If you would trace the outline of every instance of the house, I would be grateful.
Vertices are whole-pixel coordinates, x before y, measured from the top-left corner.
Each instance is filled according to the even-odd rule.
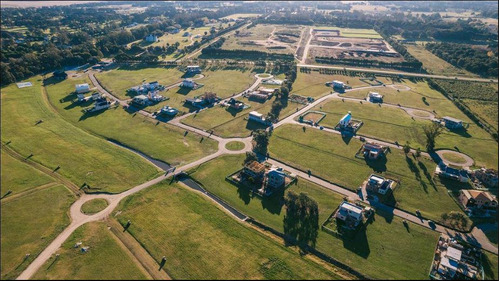
[[[130,88],[126,91],[129,92],[137,94],[144,94],[150,92],[148,91],[153,91],[157,89],[161,89],[164,87],[158,83],[160,82],[154,81],[153,82],[145,83],[139,86],[135,86],[131,88]]]
[[[143,106],[148,104],[149,102],[149,98],[145,95],[138,95],[134,97],[133,96],[132,102],[138,105]]]
[[[488,169],[482,168],[473,171],[473,177],[478,180],[486,186],[492,188],[497,187],[498,189],[499,181],[499,175],[498,171],[492,169]]]
[[[467,244],[459,243],[456,239],[440,237],[437,248],[435,252],[435,256],[431,271],[430,277],[435,280],[479,280],[481,273],[481,250]]]
[[[81,102],[86,100],[86,99],[84,94],[77,94],[77,98],[78,102]]]
[[[192,99],[186,99],[185,102],[186,103],[193,106],[198,108],[202,108],[203,107],[205,103],[203,99],[199,98],[194,98]]]
[[[369,177],[369,178],[366,185],[366,189],[372,192],[378,193],[384,195],[388,193],[390,191],[392,191],[392,187],[393,181],[377,175],[373,174]]]
[[[105,98],[101,98],[97,100],[93,107],[88,110],[88,112],[93,112],[109,108],[111,105],[111,103]]]
[[[466,208],[489,209],[496,209],[498,206],[498,201],[496,197],[489,192],[485,191],[474,190],[470,190],[462,189],[461,191],[460,189],[459,202]]]
[[[284,82],[283,80],[275,79],[264,79],[263,81],[262,79],[262,84],[273,85],[282,85],[283,81]]]
[[[335,81],[331,81],[333,82],[331,83],[334,89],[344,89],[345,87],[345,83],[342,82],[337,80],[333,80]]]
[[[265,171],[265,165],[260,163],[256,161],[251,161],[244,166],[243,170],[243,174],[257,181],[261,181],[263,179]]]
[[[244,103],[238,101],[233,98],[230,98],[230,99],[227,103],[231,109],[232,108],[239,110],[243,109],[245,105],[244,104]]]
[[[98,93],[94,93],[91,95],[91,99],[95,101],[99,100],[104,97],[100,94]]]
[[[266,175],[267,185],[273,188],[279,188],[283,186],[284,186],[285,182],[286,175],[283,170],[282,168],[278,167],[279,168],[273,167],[268,171]]]
[[[350,123],[352,118],[351,113],[351,111],[350,110],[347,114],[340,119],[339,124],[341,128],[346,128],[348,127]]]
[[[386,147],[373,143],[364,143],[362,147],[362,152],[365,158],[367,158],[373,160],[379,159],[381,157],[385,155],[385,153]]]
[[[159,114],[163,114],[169,116],[175,116],[178,112],[178,110],[169,106],[165,106],[161,108]]]
[[[67,78],[68,75],[67,74],[65,71],[56,71],[54,72],[53,73],[53,77],[57,79],[63,80]]]
[[[85,93],[91,90],[90,89],[90,88],[88,84],[86,83],[82,84],[77,84],[76,87],[76,92],[79,93]]]
[[[342,202],[337,211],[335,215],[336,219],[343,222],[349,227],[354,228],[359,225],[360,221],[361,223],[363,219],[363,208],[349,202],[345,201],[343,202]]]
[[[201,68],[197,65],[190,65],[192,66],[187,66],[187,72],[190,73],[194,74],[195,73],[201,73]]]
[[[255,111],[253,111],[249,113],[249,116],[248,121],[253,121],[264,124],[267,124],[267,122],[264,117],[263,114],[261,114]]]
[[[464,127],[463,122],[463,121],[458,119],[446,116],[442,118],[442,122],[443,122],[445,127],[449,129],[459,129]]]
[[[373,103],[382,103],[383,101],[383,96],[376,92],[370,92],[369,95],[369,101]]]
[[[183,33],[185,34],[181,35],[184,37],[186,37],[191,35],[191,33],[187,31]]]
[[[155,35],[151,34],[147,36],[146,35],[145,40],[147,42],[156,42],[158,41],[158,37]]]
[[[269,97],[268,95],[264,93],[265,94],[260,93],[260,91],[252,91],[248,96],[249,99],[253,100],[262,101],[266,101]]]
[[[180,87],[193,89],[194,88],[196,87],[196,83],[191,79],[187,78],[188,79],[185,79],[181,82]]]
[[[466,170],[460,169],[448,166],[443,162],[436,166],[435,173],[441,177],[447,178],[455,180],[462,182],[469,182],[469,178]]]
[[[267,98],[272,97],[272,96],[276,90],[276,89],[265,88],[260,86],[258,90],[259,94],[266,95],[269,97]]]

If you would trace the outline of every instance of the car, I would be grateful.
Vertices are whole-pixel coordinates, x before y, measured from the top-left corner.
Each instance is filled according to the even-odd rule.
[[[359,140],[363,142],[367,141],[366,140],[364,137],[360,137]]]
[[[321,131],[322,130],[325,128],[322,126],[319,127]]]

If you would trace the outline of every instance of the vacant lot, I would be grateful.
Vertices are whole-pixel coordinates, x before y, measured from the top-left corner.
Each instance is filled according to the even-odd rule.
[[[320,230],[318,235],[316,248],[364,273],[373,278],[405,278],[425,278],[428,272],[427,267],[432,258],[432,253],[438,234],[418,226],[411,225],[408,233],[404,227],[401,220],[390,216],[383,217],[383,214],[375,216],[375,222],[369,225],[366,233],[361,233],[353,241],[336,238]],[[283,219],[285,212],[283,205],[283,193],[276,193],[261,200],[258,196],[254,196],[244,187],[239,188],[226,181],[225,177],[241,168],[245,156],[240,155],[236,156],[224,156],[203,164],[198,168],[192,171],[191,176],[203,184],[204,188],[215,194],[242,212],[275,229],[283,232]],[[298,184],[291,186],[285,191],[304,192],[317,201],[319,206],[319,222],[323,223],[339,204],[343,197],[304,179],[299,179]]]
[[[301,257],[294,249],[285,247],[275,240],[252,229],[228,215],[215,206],[212,201],[200,194],[176,184],[162,183],[131,196],[122,202],[118,208],[122,213],[117,217],[122,224],[131,219],[132,225],[128,230],[158,262],[165,255],[167,260],[164,270],[174,279],[182,278],[195,279],[201,278],[206,279],[333,279],[341,277],[305,257]]]
[[[56,185],[1,203],[2,212],[1,219],[2,232],[1,239],[1,276],[3,280],[9,279],[13,279],[19,275],[33,260],[70,222],[67,212],[70,206],[75,200],[74,196],[64,186]],[[26,260],[25,254],[31,254]]]
[[[452,65],[433,54],[429,51],[425,49],[425,46],[417,44],[407,44],[405,46],[410,54],[412,55],[423,64],[423,68],[428,72],[433,74],[444,75],[472,76],[477,77],[477,75],[471,73],[465,70],[460,69]]]
[[[309,97],[319,98],[331,92],[332,88],[325,85],[326,82],[332,82],[333,80],[337,80],[341,81],[354,88],[365,86],[367,86],[367,84],[358,79],[362,77],[352,76],[346,76],[338,74],[331,75],[329,74],[321,74],[317,71],[313,71],[310,73],[306,73],[298,71],[296,80],[293,85],[292,94],[300,95],[304,96]]]
[[[0,196],[4,196],[7,191],[11,190],[13,195],[28,190],[54,181],[52,178],[15,158],[6,153],[2,149],[1,154],[1,187]]]
[[[65,279],[95,280],[111,279],[136,280],[141,280],[148,279],[147,274],[140,266],[131,253],[126,250],[119,240],[113,235],[104,222],[90,222],[78,228],[62,245],[58,251],[59,257],[52,256],[37,272],[34,276],[34,279],[62,280]],[[80,250],[84,247],[88,247],[87,253]],[[74,248],[76,243],[81,243],[80,247]]]
[[[374,162],[369,162],[354,157],[362,144],[358,139],[344,140],[339,135],[309,128],[304,132],[301,126],[293,125],[286,125],[275,129],[269,146],[270,156],[282,160],[290,165],[306,171],[310,169],[315,174],[349,189],[354,190],[366,180],[370,174],[376,172],[398,178],[401,182],[400,186],[395,190],[394,195],[398,207],[413,212],[417,209],[421,210],[423,216],[439,221],[442,213],[461,210],[448,194],[446,187],[441,184],[437,178],[433,180],[433,174],[436,164],[432,161],[425,158],[417,159],[405,157],[401,150],[392,149],[387,157],[387,161],[382,160]],[[449,189],[457,189],[452,185]]]
[[[345,28],[326,26],[318,26],[313,28],[316,28],[314,29],[329,30],[336,30],[340,32],[340,36],[345,37],[371,38],[378,39],[382,38],[375,30],[371,29],[359,29]]]
[[[209,138],[200,143],[201,136],[191,133],[184,135],[185,131],[174,126],[145,117],[140,114],[130,113],[118,107],[91,114],[82,114],[81,109],[91,106],[92,102],[82,103],[73,103],[75,96],[72,92],[76,83],[89,82],[87,77],[83,76],[79,78],[70,78],[64,81],[47,86],[47,90],[50,102],[65,119],[79,127],[107,139],[113,139],[127,146],[140,151],[152,157],[174,165],[180,165],[205,156],[217,150],[217,143]],[[149,173],[148,179],[156,174]],[[147,178],[141,181],[145,182]]]
[[[2,142],[12,141],[9,146],[24,156],[33,155],[31,159],[53,169],[60,167],[57,172],[64,176],[80,187],[84,182],[100,191],[120,192],[145,181],[158,173],[157,169],[140,157],[83,131],[64,119],[52,110],[50,105],[42,93],[41,77],[37,76],[28,80],[33,83],[32,87],[19,89],[13,84],[2,89],[1,97],[2,103]],[[70,91],[57,91],[57,102],[68,94]],[[103,129],[102,123],[97,123],[93,126]],[[70,84],[69,88],[73,89],[74,85],[70,82],[61,82]],[[41,119],[41,123],[35,124]]]

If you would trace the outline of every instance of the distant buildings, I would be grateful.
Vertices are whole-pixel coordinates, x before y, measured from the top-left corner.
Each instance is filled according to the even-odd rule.
[[[148,42],[153,43],[151,42],[156,42],[158,41],[158,37],[155,35],[151,34],[145,37],[145,41]]]
[[[192,66],[187,66],[187,73],[193,74],[197,73],[201,73],[201,68],[197,65],[190,65]]]
[[[126,91],[133,94],[146,94],[150,92],[150,91],[161,90],[165,88],[156,81],[152,81],[154,82],[144,83],[139,86],[135,86],[131,88],[130,88]]]
[[[82,84],[78,84],[74,87],[76,87],[76,92],[80,94],[83,93],[89,92],[90,90],[90,88],[88,84],[86,83]]]

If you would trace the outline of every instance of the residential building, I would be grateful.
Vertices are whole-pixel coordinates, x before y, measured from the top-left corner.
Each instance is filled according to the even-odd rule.
[[[466,170],[451,167],[447,165],[443,162],[436,166],[435,173],[436,174],[442,177],[451,179],[456,180],[462,182],[467,182],[469,181],[469,177]]]
[[[93,112],[109,108],[111,105],[111,103],[105,98],[101,98],[97,100],[93,107],[88,110],[89,112]]]
[[[63,80],[67,78],[68,75],[67,74],[65,71],[56,71],[54,72],[53,73],[53,77],[59,79]]]
[[[332,81],[332,84],[333,88],[340,89],[344,89],[345,87],[345,83],[337,80],[333,80],[335,81]]]
[[[441,236],[438,241],[438,245],[435,252],[433,263],[431,267],[430,278],[436,280],[477,280],[481,279],[481,258],[482,254],[480,249],[464,243],[459,243],[456,239],[443,236]]]
[[[231,109],[232,108],[239,110],[243,109],[245,105],[244,104],[244,103],[238,101],[233,98],[230,98],[230,99],[227,103]]]
[[[202,108],[203,107],[205,103],[203,99],[199,98],[194,98],[192,99],[186,99],[185,102],[186,103],[190,105],[198,108]]]
[[[269,98],[268,94],[263,93],[265,94],[260,93],[260,91],[252,91],[248,96],[249,99],[254,100],[261,101],[265,101]]]
[[[263,179],[265,172],[265,165],[260,163],[256,161],[251,161],[245,165],[243,169],[243,173],[247,176],[257,181],[261,181]]]
[[[269,186],[273,188],[278,188],[283,187],[285,183],[286,175],[283,170],[282,168],[278,167],[279,168],[273,167],[267,172],[266,176],[267,182],[267,186]]]
[[[262,84],[273,85],[283,85],[281,84],[285,81],[277,79],[272,79],[272,78],[270,79],[266,79],[262,80]]]
[[[196,87],[196,83],[191,79],[187,78],[188,79],[184,79],[180,85],[180,87],[188,88],[192,89]]]
[[[362,152],[365,157],[369,159],[374,160],[378,159],[384,155],[385,155],[385,153],[386,147],[373,143],[364,143],[362,147]]]
[[[350,111],[340,119],[339,124],[341,128],[346,128],[348,127],[350,123],[352,118],[351,113],[351,111]]]
[[[373,174],[372,174],[369,178],[367,182],[366,187],[367,190],[372,192],[377,193],[384,195],[391,191],[392,191],[392,187],[393,181],[377,175]]]
[[[445,127],[449,129],[459,129],[464,127],[463,122],[463,121],[458,119],[446,116],[442,118],[442,122],[443,122]]]
[[[155,35],[151,34],[147,36],[146,35],[145,40],[147,42],[156,42],[158,41],[158,37]]]
[[[376,92],[370,92],[369,95],[369,101],[375,103],[382,103],[383,101],[383,96],[380,94]]]
[[[83,93],[89,92],[90,90],[90,88],[88,84],[86,83],[82,84],[77,84],[76,87],[76,92],[80,94]]]
[[[267,95],[269,97],[271,97],[274,93],[277,90],[275,89],[260,87],[259,87],[258,91],[260,94]]]
[[[165,106],[161,108],[159,114],[163,114],[169,116],[175,116],[178,112],[178,110],[169,106]]]
[[[133,96],[132,102],[138,105],[143,106],[148,104],[149,102],[149,98],[145,95],[138,95],[134,97]]]
[[[337,211],[335,215],[336,219],[341,221],[345,223],[347,227],[353,228],[357,226],[362,222],[363,218],[363,208],[349,202],[345,201],[343,202],[342,202]]]
[[[486,186],[487,187],[492,188],[496,187],[497,189],[499,185],[499,175],[497,170],[481,168],[473,171],[473,177],[478,180]]]
[[[459,202],[466,208],[489,209],[496,209],[498,206],[498,201],[496,197],[489,192],[485,191],[474,190],[470,190],[462,189],[461,191],[460,189]]]
[[[264,117],[263,114],[261,114],[255,111],[253,111],[249,113],[249,117],[248,119],[249,121],[253,121],[258,122],[263,124],[267,124],[267,122]]]
[[[192,66],[187,66],[187,72],[190,73],[201,73],[201,68],[197,65],[190,65]]]

